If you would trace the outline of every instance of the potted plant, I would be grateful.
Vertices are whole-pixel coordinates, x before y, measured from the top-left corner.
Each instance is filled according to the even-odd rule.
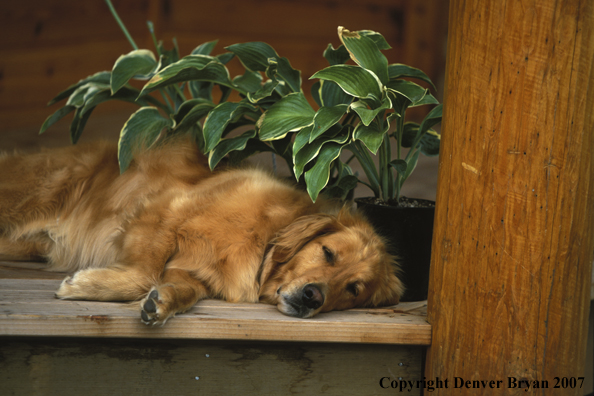
[[[338,125],[349,137],[342,145],[335,145],[336,151],[345,148],[357,159],[367,177],[366,185],[373,191],[374,197],[357,200],[357,205],[368,217],[380,234],[384,235],[391,243],[390,250],[398,258],[402,268],[402,278],[408,289],[401,301],[419,301],[427,298],[434,213],[434,202],[410,199],[401,196],[401,188],[416,167],[420,154],[431,156],[439,154],[440,135],[431,128],[441,121],[442,106],[425,88],[402,78],[417,78],[434,87],[429,78],[422,71],[400,64],[389,65],[381,50],[389,48],[381,36],[372,32],[350,32],[339,27],[338,33],[343,47],[356,65],[352,66],[336,64],[315,74],[312,78],[320,78],[323,84],[330,82],[338,85],[350,98],[345,100],[348,104],[347,116]],[[406,121],[406,113],[409,108],[423,105],[434,105],[420,124]],[[341,180],[348,181],[347,176],[340,178],[341,172],[346,166],[335,156],[337,180],[336,185],[341,187]],[[300,166],[300,151],[294,149],[296,168]],[[306,178],[309,191],[314,184],[318,189],[322,182],[316,184]],[[318,157],[326,154],[322,149]],[[335,104],[335,109],[343,104]],[[318,161],[312,169],[319,165]]]
[[[314,202],[321,193],[345,199],[360,182],[373,190],[375,201],[401,206],[401,188],[416,166],[420,154],[438,155],[440,135],[430,128],[441,121],[441,106],[429,90],[409,80],[418,79],[435,88],[426,74],[415,68],[400,64],[389,64],[382,51],[391,48],[381,34],[367,30],[354,32],[338,27],[341,44],[337,49],[329,44],[323,54],[330,64],[310,77],[318,80],[312,88],[311,97],[318,109],[313,108],[301,88],[301,73],[266,43],[254,42],[236,44],[226,47],[227,52],[212,57],[215,41],[197,46],[190,55],[180,58],[176,44],[170,51],[157,41],[149,21],[156,52],[138,48],[119,19],[109,0],[105,0],[134,49],[116,60],[111,71],[103,71],[81,80],[56,96],[50,104],[66,99],[66,104],[49,117],[41,127],[41,133],[67,114],[75,112],[70,129],[72,143],[76,143],[95,106],[109,100],[129,101],[140,106],[130,117],[121,130],[118,154],[121,172],[125,171],[132,159],[133,148],[140,145],[151,147],[170,135],[185,134],[192,136],[201,151],[207,155],[212,169],[224,158],[238,162],[255,153],[268,151],[284,159],[296,180],[304,184]],[[370,209],[368,203],[359,204],[383,234],[403,221],[407,227],[401,235],[409,236],[420,220],[395,220],[383,225],[373,219],[373,212],[382,209]],[[411,298],[420,299],[409,292],[419,290],[406,276],[414,271],[407,268],[408,253],[403,254],[402,247],[411,243],[394,243],[395,251],[405,266],[403,275]],[[407,109],[424,105],[435,105],[420,124],[405,121]],[[232,79],[226,66],[236,56],[244,67],[244,73]],[[355,158],[360,164],[368,180],[360,180],[351,169],[350,162]],[[420,241],[413,239],[415,250],[427,251],[431,249],[415,245]],[[341,156],[344,149],[352,156],[345,161]]]

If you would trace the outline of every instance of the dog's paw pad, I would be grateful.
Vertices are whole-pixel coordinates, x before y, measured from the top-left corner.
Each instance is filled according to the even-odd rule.
[[[141,310],[141,319],[143,323],[148,324],[150,323],[150,319],[151,320],[146,312],[147,311]]]
[[[157,308],[154,300],[149,298],[144,304],[143,307],[143,314],[144,312],[149,313],[156,313]]]
[[[151,291],[145,299],[141,303],[141,319],[144,324],[149,325],[154,325],[158,323],[164,323],[166,319],[165,320],[161,319],[159,307],[160,302],[159,299],[159,294],[156,289]]]

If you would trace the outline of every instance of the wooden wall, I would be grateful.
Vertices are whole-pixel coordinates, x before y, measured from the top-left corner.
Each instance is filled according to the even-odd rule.
[[[204,41],[220,39],[218,49],[221,53],[224,46],[244,41],[266,41],[281,55],[290,59],[294,67],[301,70],[304,81],[316,71],[328,65],[321,55],[328,43],[339,44],[336,29],[340,24],[351,30],[369,29],[381,32],[394,48],[386,53],[390,62],[406,63],[424,69],[437,83],[443,78],[448,2],[440,0],[370,0],[366,1],[306,0],[228,0],[206,1],[184,0],[112,0],[139,47],[153,49],[146,25],[146,19],[155,22],[158,37],[171,47],[171,39],[176,36],[182,56]],[[28,127],[33,131],[57,108],[46,108],[45,104],[56,94],[71,84],[97,71],[110,69],[117,57],[132,50],[103,1],[55,0],[22,0],[3,2],[0,12],[0,143],[3,137],[2,133]],[[89,126],[101,115],[123,112],[129,114],[135,109],[133,105],[107,104],[99,107],[91,118]],[[304,84],[304,90],[309,93],[309,84]],[[61,124],[66,128],[69,120]]]
[[[381,345],[302,343],[266,343],[262,342],[195,340],[156,340],[61,338],[2,338],[3,359],[0,359],[0,394],[25,396],[44,395],[78,396],[183,395],[395,395],[399,388],[391,389],[391,382],[407,379],[415,384],[407,388],[406,395],[417,396],[421,394],[417,381],[423,378],[420,347],[393,345]]]

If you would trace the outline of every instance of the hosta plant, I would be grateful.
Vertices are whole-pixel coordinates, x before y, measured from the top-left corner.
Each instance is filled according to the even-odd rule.
[[[199,149],[208,156],[212,169],[224,158],[236,163],[255,153],[269,151],[284,159],[296,180],[304,182],[311,198],[315,201],[323,189],[329,195],[343,198],[360,182],[371,188],[376,197],[384,200],[397,199],[403,183],[415,168],[420,154],[437,155],[439,150],[439,134],[430,129],[441,120],[441,106],[430,92],[409,79],[421,80],[433,88],[432,82],[423,71],[401,64],[389,64],[382,51],[391,48],[379,33],[368,31],[351,32],[339,26],[338,33],[341,43],[336,49],[330,44],[322,54],[331,65],[309,77],[316,80],[309,101],[302,89],[302,74],[265,42],[252,42],[230,45],[221,55],[211,55],[217,42],[208,42],[197,47],[187,56],[180,58],[177,44],[169,51],[155,41],[156,52],[137,48],[132,39],[133,50],[117,59],[111,71],[102,71],[81,80],[56,96],[49,104],[65,100],[65,104],[47,119],[41,128],[41,133],[69,113],[75,113],[70,128],[71,141],[76,144],[95,106],[110,100],[128,101],[139,106],[121,129],[119,141],[119,162],[122,173],[129,167],[135,146],[153,147],[171,135],[189,134],[196,142]],[[420,124],[405,121],[406,109],[423,105],[435,105]],[[244,69],[241,75],[231,77],[226,64],[237,57]],[[349,166],[352,159],[359,161],[367,178],[366,182],[358,180]]]

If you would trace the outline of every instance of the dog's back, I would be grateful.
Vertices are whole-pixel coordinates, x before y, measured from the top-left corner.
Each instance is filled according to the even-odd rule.
[[[205,159],[193,146],[186,144],[169,144],[158,150],[149,150],[140,154],[127,171],[120,175],[117,159],[117,147],[116,143],[98,142],[27,154],[0,154],[0,255],[6,258],[27,259],[42,257],[48,260],[53,270],[72,271],[90,266],[103,266],[115,259],[109,245],[123,224],[150,200],[167,190],[190,186],[211,175]]]

